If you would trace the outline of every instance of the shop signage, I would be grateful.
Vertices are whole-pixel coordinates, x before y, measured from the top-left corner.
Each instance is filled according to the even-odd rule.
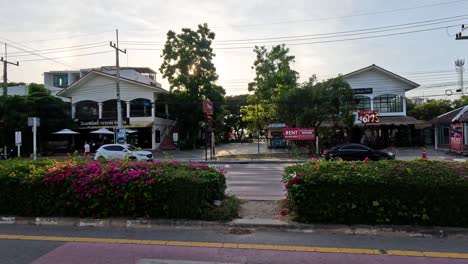
[[[283,136],[284,140],[315,140],[315,128],[284,128],[283,131]]]
[[[119,124],[118,123],[117,119],[93,119],[79,120],[79,118],[76,122],[78,123],[78,126],[83,127],[102,126],[116,126]],[[129,118],[123,118],[123,125],[129,125]]]
[[[377,111],[358,111],[358,120],[360,120],[363,124],[370,123],[378,123],[380,122],[379,117],[379,112]]]
[[[461,153],[463,150],[463,128],[462,124],[458,123],[454,124],[451,124],[450,129],[449,148],[450,151],[457,152]]]
[[[353,89],[353,94],[372,94],[373,92],[373,88],[360,88],[356,89]]]
[[[207,116],[212,116],[213,114],[213,102],[212,102],[208,99],[207,99],[203,101],[203,113]]]

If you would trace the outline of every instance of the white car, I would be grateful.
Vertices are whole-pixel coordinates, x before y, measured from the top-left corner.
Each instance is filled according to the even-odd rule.
[[[139,160],[153,161],[153,154],[149,151],[141,150],[137,150],[137,148],[131,145],[125,144],[107,144],[103,145],[96,151],[94,159],[96,160],[103,159],[122,159],[127,158],[131,160],[136,160],[141,161]]]

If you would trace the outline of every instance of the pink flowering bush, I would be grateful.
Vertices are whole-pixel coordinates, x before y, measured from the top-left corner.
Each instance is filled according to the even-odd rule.
[[[187,218],[198,219],[203,218],[206,209],[211,207],[215,200],[223,200],[226,187],[224,174],[204,164],[183,164],[175,161],[163,162],[134,162],[112,160],[114,161],[100,162],[77,163],[72,161],[56,162],[49,166],[42,175],[22,180],[17,185],[15,190],[22,189],[28,190],[27,199],[18,199],[19,211],[0,207],[0,213],[15,213],[20,215],[43,216],[118,217],[144,217]],[[14,189],[8,195],[16,196]],[[0,180],[0,189],[3,184]]]

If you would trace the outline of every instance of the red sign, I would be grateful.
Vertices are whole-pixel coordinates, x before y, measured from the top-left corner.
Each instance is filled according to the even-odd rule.
[[[463,128],[462,124],[458,123],[459,124],[452,124],[450,127],[449,150],[451,151],[458,152],[462,153],[463,149]]]
[[[283,131],[283,136],[284,140],[315,140],[315,128],[284,128]]]
[[[203,101],[203,113],[208,116],[212,116],[213,114],[213,103],[208,99]]]
[[[378,123],[380,122],[379,117],[379,113],[378,111],[374,111],[371,110],[367,111],[358,111],[358,120],[360,120],[363,124],[370,123]]]

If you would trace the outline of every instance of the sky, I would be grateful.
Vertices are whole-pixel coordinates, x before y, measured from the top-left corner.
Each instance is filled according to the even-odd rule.
[[[158,72],[158,81],[162,83],[164,88],[169,89],[167,81],[162,78],[158,70],[162,62],[161,52],[168,30],[180,32],[181,28],[196,28],[197,24],[206,23],[217,34],[213,45],[216,56],[214,61],[219,77],[219,84],[225,88],[227,95],[247,94],[247,83],[253,80],[254,74],[252,67],[255,57],[252,46],[261,45],[268,47],[278,44],[285,43],[295,57],[293,68],[300,73],[300,81],[305,81],[315,73],[319,79],[329,78],[375,64],[420,84],[421,87],[407,93],[408,97],[418,96],[453,99],[460,95],[455,92],[458,79],[454,64],[454,59],[467,57],[468,41],[456,41],[454,35],[461,30],[461,24],[468,23],[468,0],[327,0],[252,1],[234,0],[215,1],[201,0],[196,1],[180,0],[163,1],[147,0],[133,1],[111,0],[89,1],[45,0],[39,1],[27,0],[0,0],[0,42],[8,44],[8,61],[20,61],[20,67],[8,66],[8,81],[43,83],[43,72],[96,67],[115,64],[115,54],[109,46],[109,41],[116,41],[115,29],[119,29],[120,48],[127,48],[127,54],[121,55],[121,66],[150,67]],[[452,96],[439,96],[448,93]],[[3,47],[0,54],[4,56]]]

